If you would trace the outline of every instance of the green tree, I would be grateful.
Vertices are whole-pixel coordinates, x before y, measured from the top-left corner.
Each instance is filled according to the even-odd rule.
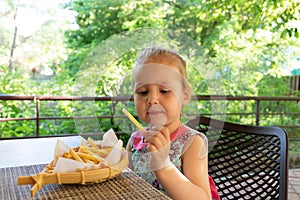
[[[51,80],[27,79],[22,76],[23,72],[19,70],[11,73],[6,72],[7,64],[0,64],[1,82],[1,93],[64,95],[74,95],[73,87],[80,76],[86,76],[80,73],[80,67],[88,62],[92,64],[107,64],[107,69],[103,74],[92,73],[91,76],[98,76],[102,79],[98,84],[94,95],[102,96],[119,94],[129,90],[125,87],[113,92],[112,88],[119,87],[120,76],[129,71],[134,61],[135,49],[130,49],[120,58],[113,60],[108,56],[103,56],[96,53],[106,53],[105,48],[109,49],[109,45],[121,45],[104,43],[113,37],[118,39],[118,35],[143,28],[152,28],[173,30],[189,37],[203,49],[203,54],[208,55],[209,59],[200,63],[216,69],[212,72],[205,71],[206,75],[211,77],[210,83],[222,86],[224,95],[262,95],[267,96],[290,95],[285,89],[282,67],[296,65],[292,62],[298,55],[296,50],[294,56],[287,50],[291,47],[296,49],[300,46],[297,24],[300,20],[299,12],[300,8],[299,2],[292,0],[249,0],[224,0],[190,1],[180,0],[176,1],[126,0],[121,1],[97,0],[74,0],[66,4],[65,8],[76,13],[76,28],[65,31],[65,35],[68,57],[60,56],[65,53],[62,42],[59,36],[64,30],[56,27],[68,27],[64,24],[57,25],[57,16],[46,22],[38,32],[28,38],[18,37],[17,49],[28,48],[27,55],[21,59],[23,64],[36,56],[48,59],[51,66],[55,55],[61,61],[59,65],[61,72],[56,74]],[[220,92],[209,89],[202,77],[192,76],[191,80],[197,94],[220,94]],[[227,106],[227,112],[255,112],[255,102],[249,102],[242,104],[234,102]],[[0,31],[0,37],[10,39],[1,40],[0,53],[2,57],[8,55],[12,40],[12,31]],[[67,116],[73,114],[70,105],[56,105],[51,103],[45,106],[53,110],[43,113],[50,116],[61,112]],[[99,104],[96,111],[98,115],[111,113],[112,105]],[[265,119],[267,123],[298,122],[295,118],[282,119],[278,117]],[[253,124],[253,116],[243,117],[230,117],[230,121]],[[205,112],[209,112],[211,107],[210,102],[198,106]],[[7,0],[8,10],[11,14],[15,7],[13,1]],[[275,111],[278,107],[274,105],[266,105],[262,109]],[[129,41],[134,45],[143,42],[149,34],[138,40]],[[84,114],[89,112],[79,103],[79,113]],[[294,111],[300,108],[294,105],[289,105],[289,110]],[[51,125],[44,125],[54,131],[60,131]],[[109,128],[111,124],[103,121],[104,128]],[[26,84],[19,84],[17,80],[26,80]],[[95,57],[100,57],[94,62],[90,61]],[[130,80],[124,79],[125,83],[130,84]],[[70,123],[59,129],[64,130]],[[191,70],[189,74],[193,75],[195,71]],[[0,23],[0,30],[5,29]],[[279,81],[270,85],[275,79]],[[52,32],[48,30],[56,30],[59,32]],[[187,54],[191,57],[197,57],[191,54]],[[93,126],[86,129],[92,130]],[[7,33],[11,37],[5,37]],[[1,11],[1,15],[6,13]],[[90,79],[86,79],[87,84]],[[14,79],[10,77],[19,77]]]
[[[284,52],[288,46],[297,44],[298,38],[298,28],[295,22],[300,20],[299,12],[300,6],[292,0],[264,1],[196,1],[192,2],[186,1],[119,1],[74,0],[65,7],[77,12],[76,22],[79,28],[75,30],[67,31],[68,47],[73,50],[66,65],[75,74],[87,56],[100,42],[112,36],[122,32],[147,27],[175,30],[190,37],[209,53],[211,60],[218,72],[215,76],[216,80],[222,82],[226,89],[227,95],[258,95],[258,84],[265,74],[270,74],[275,77],[280,76],[282,64],[288,62]]]
[[[269,0],[265,1],[259,0],[228,0],[217,1],[213,0],[201,1],[153,1],[149,0],[137,1],[133,0],[123,1],[74,0],[67,4],[66,8],[77,12],[76,21],[78,30],[71,30],[66,32],[68,46],[72,51],[66,64],[67,69],[76,74],[87,57],[99,43],[121,33],[149,27],[153,28],[174,30],[191,38],[203,48],[203,52],[209,55],[209,62],[216,70],[216,74],[211,74],[211,81],[223,86],[225,95],[249,95],[254,96],[262,94],[268,96],[289,95],[288,91],[284,93],[280,90],[272,90],[263,77],[268,76],[272,79],[283,77],[282,67],[290,63],[297,55],[292,58],[288,56],[287,50],[290,46],[299,47],[299,28],[297,24],[300,20],[299,12],[300,8],[299,2],[292,0]],[[244,104],[234,102],[228,106],[227,112],[255,112],[255,102],[248,102]],[[197,94],[220,94],[201,88],[203,81],[198,77],[193,77],[193,81]],[[254,123],[253,116],[242,118],[233,116],[228,120],[244,123]],[[104,89],[104,85],[100,83],[99,90],[101,95],[107,95],[111,92]],[[103,75],[102,79],[104,83],[111,83],[111,77]],[[111,64],[111,70],[114,71],[115,65]],[[127,57],[126,60],[132,61],[132,57]],[[292,104],[290,108],[296,108]],[[203,106],[205,111],[207,107]]]

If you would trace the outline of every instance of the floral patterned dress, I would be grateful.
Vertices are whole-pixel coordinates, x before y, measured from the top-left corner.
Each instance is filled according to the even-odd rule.
[[[132,163],[134,172],[153,186],[161,191],[165,192],[164,188],[160,184],[155,175],[154,171],[152,171],[149,165],[150,154],[147,150],[147,144],[143,143],[143,137],[141,132],[138,131],[133,133],[129,141],[129,143],[131,150]],[[206,146],[206,148],[202,148],[204,151],[200,153],[200,158],[207,154],[207,139],[204,134],[197,131],[186,126],[181,126],[170,135],[171,143],[170,151],[169,155],[170,159],[175,166],[182,172],[182,168],[181,157],[185,145],[191,136],[195,135],[199,135]],[[209,180],[213,199],[220,199],[215,185],[212,178],[209,175]]]

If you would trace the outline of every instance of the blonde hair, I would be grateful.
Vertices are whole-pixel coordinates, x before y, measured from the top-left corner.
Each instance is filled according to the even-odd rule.
[[[169,50],[159,47],[150,47],[142,49],[138,52],[138,57],[135,63],[135,66],[139,66],[145,64],[147,61],[154,60],[156,61],[151,63],[158,63],[159,65],[159,59],[163,60],[167,60],[168,59],[170,65],[178,68],[180,73],[183,77],[187,79],[186,67],[186,63],[182,57],[174,51]]]
[[[138,53],[138,57],[135,63],[135,67],[138,66],[142,65],[148,62],[160,64],[161,61],[167,61],[170,66],[176,67],[179,69],[179,73],[183,76],[183,79],[182,84],[184,89],[191,93],[191,87],[187,79],[186,64],[184,60],[179,54],[174,51],[166,49],[159,47],[149,47],[147,48],[141,49]]]

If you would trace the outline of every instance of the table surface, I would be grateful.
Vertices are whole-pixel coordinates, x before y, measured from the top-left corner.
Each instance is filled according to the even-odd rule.
[[[54,156],[54,150],[57,139],[60,139],[70,147],[79,146],[82,139],[82,136],[69,136],[67,137],[58,137],[36,138],[21,139],[5,140],[0,140],[0,156],[1,160],[0,164],[0,168],[18,166],[26,165],[43,164],[48,163],[53,160]]]
[[[37,174],[43,170],[46,164],[53,160],[54,152],[54,148],[58,138],[60,139],[70,147],[79,146],[82,138],[81,136],[70,136],[68,137],[62,137],[25,139],[5,140],[0,140],[0,156],[1,160],[0,165],[0,199],[73,199],[155,199],[170,199],[170,198],[153,187],[130,170],[127,168],[118,176],[109,180],[99,183],[82,185],[80,184],[65,184],[61,185],[57,184],[51,184],[45,185],[35,194],[34,198],[30,198],[30,191],[31,185],[18,185],[17,180],[18,176],[25,176]]]

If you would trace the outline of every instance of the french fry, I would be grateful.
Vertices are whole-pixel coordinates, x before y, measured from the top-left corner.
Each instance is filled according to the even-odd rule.
[[[111,152],[112,148],[104,148],[106,149],[102,149],[99,151],[99,155],[102,157],[107,157],[110,152]]]
[[[82,153],[86,152],[87,147],[85,146],[80,146],[79,150],[77,151],[80,152],[84,152]]]
[[[87,141],[88,141],[88,142],[93,148],[98,149],[99,149],[95,143],[94,140],[93,140],[89,137]]]
[[[65,152],[63,155],[63,157],[67,158],[72,159],[72,155],[69,153]]]
[[[76,147],[75,147],[72,149],[76,152],[79,150],[80,146]]]
[[[89,159],[84,159],[82,160],[86,163],[94,164],[98,164],[97,161],[87,160]]]
[[[107,156],[110,152],[112,149],[113,148],[98,149],[96,149],[91,147],[86,149],[91,152],[92,152],[92,153],[97,155],[103,158],[107,157]]]
[[[51,165],[49,163],[46,167],[47,171],[49,170],[53,170],[55,168]]]
[[[75,160],[82,162],[85,162],[79,157],[81,156],[78,156],[76,152],[71,148],[69,149],[69,153],[73,156]]]
[[[80,147],[86,146],[85,142],[82,138]]]
[[[76,153],[81,159],[85,160],[89,160],[97,162],[99,161],[97,158],[90,154],[86,153],[76,152]]]
[[[88,150],[87,149],[87,153],[91,155],[95,158],[100,162],[104,162],[105,160],[106,159],[102,157]]]
[[[130,114],[132,113],[130,113],[124,108],[123,107],[122,112],[137,126],[141,131],[145,131],[144,127]]]

